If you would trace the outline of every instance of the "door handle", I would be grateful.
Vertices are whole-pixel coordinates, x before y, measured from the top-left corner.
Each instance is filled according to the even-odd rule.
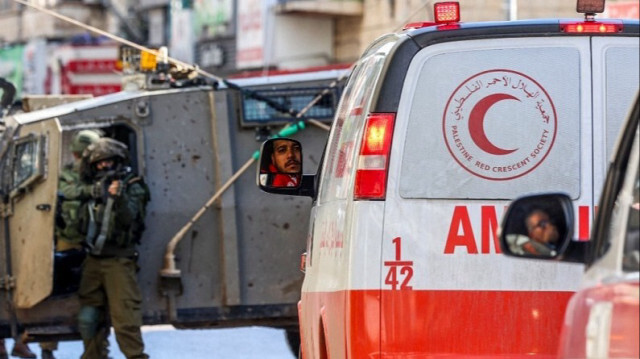
[[[40,211],[44,211],[47,212],[51,210],[51,205],[49,204],[43,203],[45,204],[40,204],[36,205],[36,210]]]
[[[302,273],[304,273],[306,272],[306,268],[307,252],[305,252],[301,254],[300,268],[299,268]]]

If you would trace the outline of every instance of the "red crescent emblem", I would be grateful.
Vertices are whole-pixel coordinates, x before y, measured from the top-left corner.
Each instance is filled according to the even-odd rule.
[[[477,103],[472,109],[469,115],[469,129],[471,138],[476,145],[485,152],[496,155],[504,155],[509,154],[517,150],[519,148],[508,150],[496,146],[488,139],[484,130],[484,121],[487,111],[496,103],[503,100],[513,100],[520,101],[519,99],[511,95],[502,93],[497,93],[485,97],[479,101]]]
[[[480,72],[467,78],[454,89],[444,108],[442,127],[446,148],[457,163],[464,169],[474,175],[484,179],[502,181],[522,177],[536,169],[547,157],[553,146],[556,136],[558,119],[553,101],[545,89],[536,80],[525,74],[507,69],[493,69]],[[509,101],[493,107],[504,99]]]

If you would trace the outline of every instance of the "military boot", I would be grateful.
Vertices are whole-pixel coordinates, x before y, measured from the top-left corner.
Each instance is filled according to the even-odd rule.
[[[8,359],[8,353],[7,353],[4,341],[4,339],[0,339],[0,359]]]
[[[42,349],[41,355],[41,359],[55,359],[55,357],[52,350],[46,349]]]

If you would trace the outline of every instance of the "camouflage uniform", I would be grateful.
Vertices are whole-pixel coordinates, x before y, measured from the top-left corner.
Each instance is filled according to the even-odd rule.
[[[81,243],[84,241],[84,235],[79,229],[77,225],[80,215],[79,211],[83,202],[91,198],[92,184],[88,184],[81,181],[79,171],[79,163],[77,160],[75,163],[65,166],[61,172],[59,184],[60,205],[61,207],[60,214],[63,225],[56,226],[55,232],[57,240],[57,246],[56,250],[63,251],[70,249],[82,249]]]
[[[84,237],[78,226],[79,213],[82,202],[92,197],[92,185],[81,180],[80,173],[81,156],[86,147],[95,142],[101,137],[101,133],[93,130],[81,130],[74,135],[69,148],[75,158],[73,163],[65,165],[61,171],[58,185],[59,203],[60,207],[55,229],[56,245],[56,252],[69,251],[74,250],[79,251],[83,250],[82,245]],[[58,343],[54,341],[40,342],[43,359],[54,358],[53,353],[58,347]],[[71,277],[74,268],[56,268],[55,274],[57,280],[62,277]]]
[[[70,149],[75,158],[74,162],[65,166],[62,170],[60,175],[58,191],[60,199],[60,218],[57,222],[55,230],[57,241],[57,246],[56,250],[61,251],[72,249],[82,249],[81,243],[84,239],[84,234],[80,232],[79,224],[80,208],[83,202],[91,198],[93,190],[92,184],[82,181],[80,177],[81,156],[87,146],[97,141],[100,137],[100,133],[92,130],[81,130],[74,137],[71,144]]]
[[[136,277],[137,268],[136,259],[137,253],[135,247],[141,233],[146,202],[150,199],[148,189],[139,177],[130,174],[119,178],[121,186],[120,194],[111,197],[112,207],[109,213],[109,198],[89,202],[89,213],[95,228],[106,234],[101,250],[97,250],[100,235],[88,235],[87,239],[93,247],[85,261],[78,295],[82,306],[79,315],[79,325],[85,348],[82,359],[102,358],[106,356],[102,342],[106,329],[106,309],[108,308],[111,320],[120,349],[127,358],[149,358],[143,351],[144,347],[140,328],[142,324],[141,304],[142,300]],[[115,140],[103,138],[87,149],[88,161],[91,166],[105,159],[114,159],[121,164],[126,160],[126,147]],[[94,184],[99,185],[110,180],[99,173],[94,173]],[[108,223],[104,228],[102,222]]]

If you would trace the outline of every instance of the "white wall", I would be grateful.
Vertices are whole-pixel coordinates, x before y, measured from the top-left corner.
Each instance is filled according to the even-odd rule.
[[[275,15],[275,23],[273,35],[267,37],[273,52],[266,52],[268,56],[267,61],[281,69],[290,69],[328,65],[333,57],[333,19],[329,17],[320,17],[285,15]]]

